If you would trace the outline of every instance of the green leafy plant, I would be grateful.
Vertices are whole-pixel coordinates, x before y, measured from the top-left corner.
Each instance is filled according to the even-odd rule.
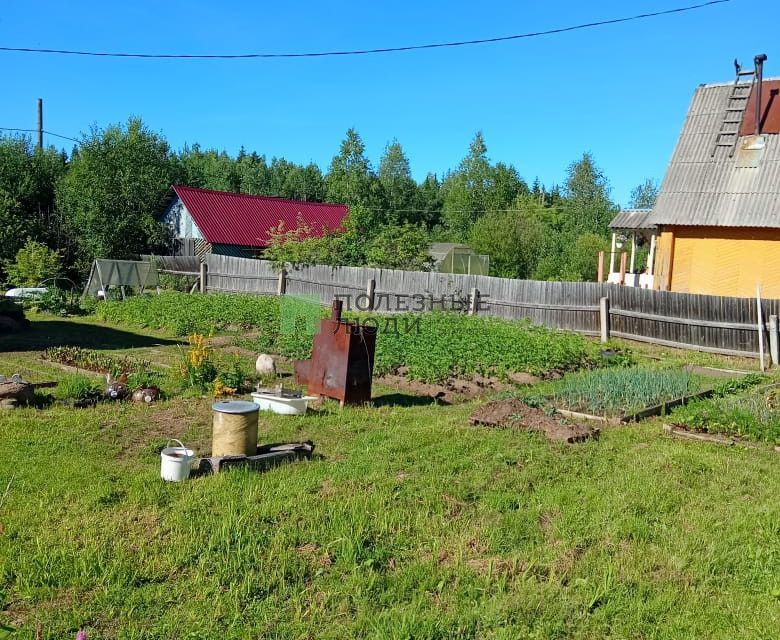
[[[780,401],[776,388],[765,391],[756,388],[754,384],[752,389],[732,396],[722,392],[715,394],[712,398],[700,400],[674,410],[670,417],[670,422],[696,430],[711,433],[723,433],[758,441],[780,443]],[[746,384],[745,377],[734,381]]]
[[[512,372],[526,372],[539,375],[552,371],[569,371],[592,365],[593,359],[592,349],[584,338],[571,332],[559,331],[539,326],[523,321],[507,321],[499,319],[442,312],[433,312],[420,315],[406,314],[394,317],[388,325],[388,318],[376,317],[379,328],[375,361],[375,372],[381,374],[394,372],[404,367],[408,377],[428,382],[441,382],[450,377],[471,378],[478,375],[503,377]]]
[[[29,307],[37,312],[63,316],[81,314],[80,306],[75,302],[70,294],[62,289],[55,287],[51,287],[45,292],[40,294],[30,301]]]
[[[188,337],[189,348],[182,355],[182,362],[180,366],[180,371],[190,387],[205,388],[215,381],[218,371],[213,361],[213,349],[210,343],[210,339],[202,334],[194,333]]]
[[[117,376],[123,373],[130,373],[149,370],[152,364],[148,361],[132,358],[127,356],[117,357],[111,356],[98,351],[83,348],[75,346],[57,346],[46,349],[42,354],[42,359],[101,373],[109,373],[113,376]]]
[[[159,386],[162,376],[159,372],[153,371],[141,370],[128,374],[127,385],[129,389],[134,390],[152,387]]]
[[[736,394],[750,389],[768,380],[768,376],[758,373],[751,373],[744,376],[730,379],[714,388],[713,395],[719,397],[724,397],[728,395]]]
[[[113,323],[124,323],[167,330],[178,336],[187,336],[197,333],[208,335],[217,330],[263,328],[273,331],[279,324],[279,298],[272,296],[249,296],[225,294],[189,295],[177,292],[164,292],[160,295],[135,296],[123,302],[99,302],[94,313],[98,319]]]
[[[189,293],[194,285],[197,281],[197,276],[182,275],[162,273],[159,276],[159,287],[165,290]]]
[[[60,256],[58,252],[48,248],[45,244],[35,241],[28,237],[26,243],[17,253],[14,260],[6,263],[5,268],[9,281],[20,287],[32,287],[47,279],[56,277],[60,270]]]
[[[216,376],[216,380],[224,387],[233,389],[240,391],[245,388],[245,383],[247,374],[239,358],[235,356],[222,366]]]
[[[354,317],[362,323],[370,316],[374,324],[379,326],[374,367],[375,375],[393,373],[404,367],[409,378],[429,382],[440,382],[454,376],[469,378],[478,375],[504,376],[511,372],[527,372],[537,375],[553,371],[565,372],[592,366],[598,361],[598,349],[579,334],[537,326],[525,321],[514,321],[444,312],[398,314],[391,318],[363,315]],[[135,297],[122,303],[108,302],[99,304],[95,315],[102,320],[114,323],[126,323],[170,330],[177,335],[208,334],[214,329],[225,330],[235,328],[257,332],[251,338],[237,336],[234,344],[260,352],[273,353],[293,358],[307,358],[311,351],[312,335],[302,326],[294,331],[282,332],[279,297],[225,294],[191,295],[168,292],[161,295]]]
[[[64,377],[59,383],[56,388],[56,394],[58,398],[77,400],[88,402],[96,402],[102,399],[105,395],[105,390],[102,384],[96,379],[85,375],[75,374]]]

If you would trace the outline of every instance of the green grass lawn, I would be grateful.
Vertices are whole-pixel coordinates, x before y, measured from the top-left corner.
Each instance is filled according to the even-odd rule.
[[[10,638],[33,638],[39,624],[42,639],[72,638],[80,627],[89,630],[89,639],[208,638],[503,638],[775,638],[780,624],[780,459],[767,448],[746,449],[680,441],[663,436],[658,421],[604,430],[599,441],[572,446],[549,445],[537,434],[470,427],[466,419],[477,403],[447,406],[403,402],[393,390],[377,389],[387,400],[379,408],[339,408],[333,403],[303,418],[261,417],[262,442],[314,440],[317,459],[258,473],[235,471],[172,485],[160,481],[158,448],[173,434],[207,453],[210,436],[209,399],[177,398],[155,406],[103,405],[93,409],[24,409],[0,414],[0,495],[14,478],[0,514],[0,624],[19,630]],[[147,358],[150,351],[176,349],[156,336],[79,321],[57,320],[67,329],[53,339],[91,335],[90,348],[108,348]],[[23,365],[55,378],[58,371],[37,360],[37,348],[48,341],[45,323],[36,323],[35,334],[0,341],[0,373]]]

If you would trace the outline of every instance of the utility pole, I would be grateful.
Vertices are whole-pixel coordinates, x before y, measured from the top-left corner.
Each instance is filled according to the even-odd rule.
[[[37,103],[38,123],[38,138],[37,147],[39,151],[43,151],[43,102],[41,98],[39,98]]]

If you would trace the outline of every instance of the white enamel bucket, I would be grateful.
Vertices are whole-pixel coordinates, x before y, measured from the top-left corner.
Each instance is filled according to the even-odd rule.
[[[188,479],[190,474],[191,464],[194,459],[194,451],[186,447],[181,441],[174,439],[170,439],[165,447],[161,452],[161,478],[166,481],[175,482],[182,481]],[[178,443],[179,446],[170,446],[171,442]]]

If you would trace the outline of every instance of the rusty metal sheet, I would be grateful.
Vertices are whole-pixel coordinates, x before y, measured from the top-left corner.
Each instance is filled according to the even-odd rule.
[[[295,361],[294,366],[296,383],[306,385],[308,393],[312,395],[320,395],[339,400],[343,404],[358,404],[370,401],[376,338],[376,328],[356,325],[357,324],[340,320],[340,304],[337,312],[335,303],[333,318],[321,320],[319,330],[313,341],[311,360]]]
[[[762,84],[761,110],[761,134],[780,134],[780,80],[764,80]],[[747,104],[740,130],[740,136],[749,136],[755,134],[755,115],[756,91],[754,86]]]

